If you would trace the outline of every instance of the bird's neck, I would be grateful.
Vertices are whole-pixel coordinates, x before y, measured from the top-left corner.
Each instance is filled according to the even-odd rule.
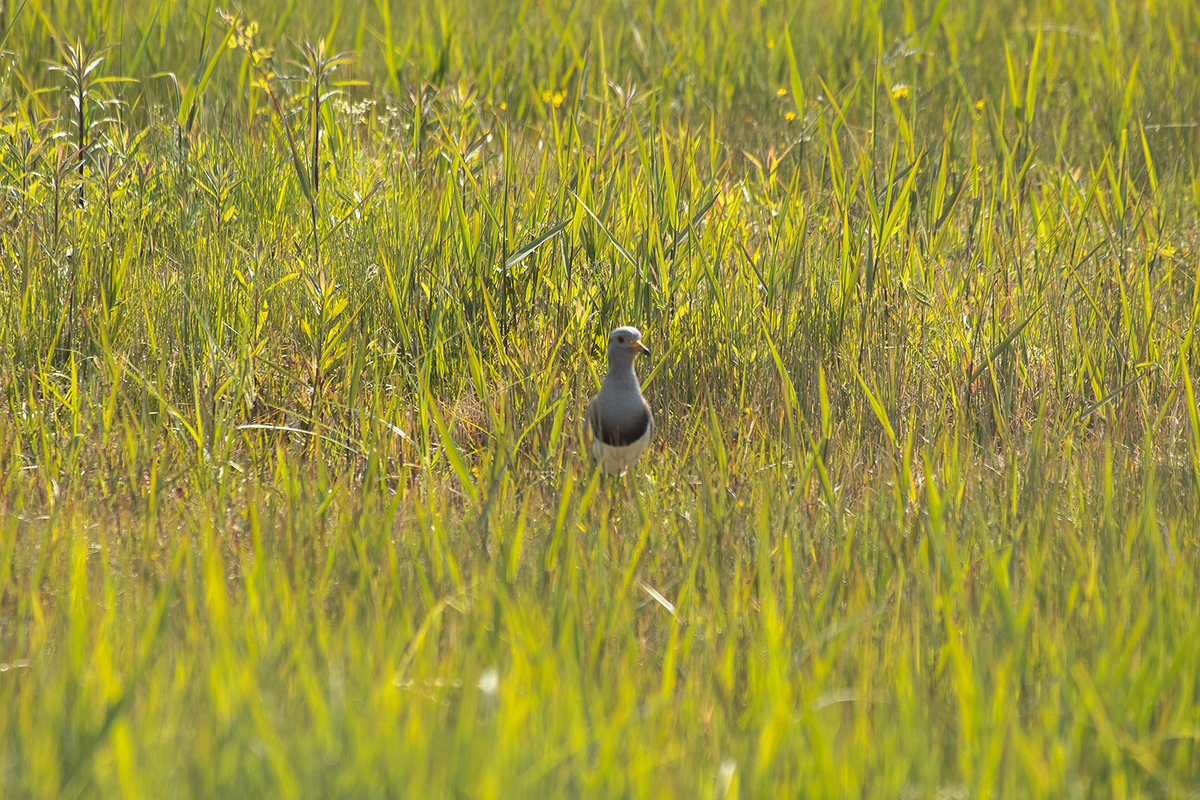
[[[635,372],[634,371],[632,362],[625,362],[621,363],[609,363],[606,381],[613,384],[624,384],[629,383],[636,387],[640,385]]]

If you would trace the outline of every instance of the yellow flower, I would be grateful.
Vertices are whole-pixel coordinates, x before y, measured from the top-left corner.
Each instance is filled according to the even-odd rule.
[[[561,106],[565,98],[565,93],[561,91],[554,93],[553,102],[556,108],[557,107]]]
[[[781,97],[785,97],[788,93],[786,88],[781,87],[776,91],[777,96]]]
[[[545,104],[551,102],[552,98],[552,93],[548,90],[544,90],[542,94],[542,100]]]
[[[793,111],[789,111],[785,113],[785,120],[791,121],[796,118],[796,113]]]
[[[984,100],[980,99],[982,100],[977,101],[975,105],[976,110],[983,110],[984,106]]]
[[[775,42],[773,38],[768,38],[768,40],[767,45],[768,49],[773,49],[775,46]]]
[[[505,102],[501,102],[499,107],[502,111],[507,109],[507,103]]]
[[[899,99],[908,97],[910,92],[910,87],[903,85],[898,85],[892,88],[892,98]]]

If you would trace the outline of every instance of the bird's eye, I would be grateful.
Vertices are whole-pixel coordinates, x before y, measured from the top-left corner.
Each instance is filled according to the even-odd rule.
[[[617,337],[617,343],[620,344],[624,344],[626,339],[622,336],[618,336],[620,337]]]

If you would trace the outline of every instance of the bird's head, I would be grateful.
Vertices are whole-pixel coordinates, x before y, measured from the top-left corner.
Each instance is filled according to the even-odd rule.
[[[641,333],[636,327],[624,326],[615,329],[609,334],[608,343],[608,359],[610,363],[631,363],[638,354],[650,355],[651,351],[641,341]]]

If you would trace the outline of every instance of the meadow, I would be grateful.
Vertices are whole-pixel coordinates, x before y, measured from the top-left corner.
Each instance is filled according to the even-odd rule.
[[[27,0],[0,5],[0,788],[3,798],[1200,798],[1200,345],[1200,6],[1190,2],[1047,0],[545,0],[244,0]],[[602,379],[607,331],[637,324],[655,355],[638,365],[659,429],[650,451],[625,479],[602,478],[582,451],[581,413]]]

